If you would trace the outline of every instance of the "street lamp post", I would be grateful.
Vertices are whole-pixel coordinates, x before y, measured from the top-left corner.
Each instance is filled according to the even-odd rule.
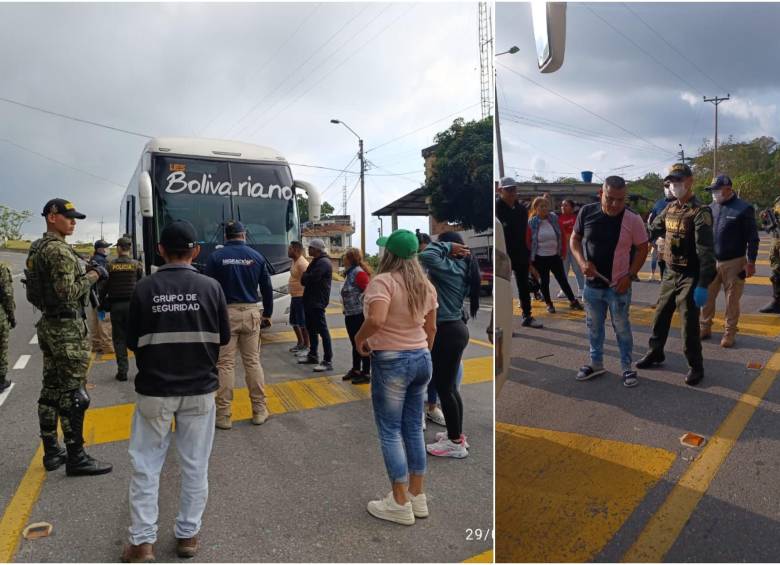
[[[340,124],[347,128],[353,135],[358,138],[359,144],[360,174],[361,213],[361,242],[360,246],[362,255],[365,256],[365,195],[364,184],[365,170],[364,147],[362,138],[344,122],[337,119],[331,119],[330,122],[334,124]]]
[[[495,114],[496,141],[499,172],[499,177],[504,177],[504,169],[503,154],[501,136],[499,114],[499,110],[497,90],[497,77],[494,77]],[[519,50],[518,46],[513,46],[508,50],[495,54],[494,58],[505,54],[516,54]]]

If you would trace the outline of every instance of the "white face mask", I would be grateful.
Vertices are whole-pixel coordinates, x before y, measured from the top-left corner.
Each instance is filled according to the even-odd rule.
[[[673,195],[670,187],[664,187],[664,194],[665,198],[669,199],[673,198]]]
[[[684,182],[672,182],[671,185],[671,192],[674,197],[678,199],[685,195],[687,192]]]
[[[712,193],[712,199],[714,203],[716,203],[721,204],[724,200],[724,198],[721,190],[713,190]]]

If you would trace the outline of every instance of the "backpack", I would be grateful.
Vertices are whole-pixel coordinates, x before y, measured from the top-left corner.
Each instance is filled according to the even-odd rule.
[[[35,308],[43,312],[46,308],[45,294],[44,284],[47,278],[42,272],[38,259],[38,255],[53,239],[39,240],[43,243],[36,242],[31,246],[24,270],[24,277],[21,281],[25,287],[26,297],[29,303]]]

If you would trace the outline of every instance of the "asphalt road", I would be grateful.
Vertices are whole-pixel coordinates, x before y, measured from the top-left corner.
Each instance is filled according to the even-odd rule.
[[[515,327],[522,335],[512,341],[512,372],[496,403],[497,432],[496,441],[496,560],[501,561],[568,561],[775,562],[780,554],[780,393],[778,343],[780,316],[757,314],[757,310],[771,299],[771,287],[766,284],[747,284],[743,298],[741,332],[733,349],[719,348],[722,326],[715,326],[712,339],[703,343],[706,377],[699,387],[687,387],[683,381],[687,367],[676,321],[666,347],[666,364],[660,369],[639,371],[640,385],[629,390],[620,384],[618,348],[608,322],[604,362],[609,373],[583,383],[574,380],[577,369],[588,361],[586,330],[582,313],[570,313],[565,301],[558,301],[558,314],[547,315],[543,303],[534,302],[535,313],[546,326],[541,330]],[[635,362],[647,349],[653,310],[660,284],[641,281],[633,285],[632,320]],[[700,448],[684,447],[679,440],[687,431],[702,435],[708,441]],[[760,248],[759,260],[767,261],[767,238]],[[760,263],[757,274],[767,278],[770,267]],[[724,306],[721,294],[716,320],[722,317]]]
[[[471,444],[470,457],[460,460],[431,458],[426,485],[431,516],[408,528],[371,518],[364,507],[370,499],[385,495],[389,490],[375,429],[367,385],[355,386],[340,381],[351,361],[341,313],[336,304],[327,317],[335,337],[335,372],[324,378],[295,363],[290,353],[290,327],[276,325],[264,339],[262,353],[272,418],[260,428],[247,422],[249,407],[244,390],[237,390],[232,431],[217,430],[209,470],[210,493],[202,530],[199,562],[462,561],[492,550],[492,541],[468,539],[469,529],[492,530],[493,416],[492,349],[481,343],[470,343],[465,356],[466,378],[464,382],[465,426]],[[10,365],[29,354],[25,367],[9,371],[15,386],[0,407],[3,455],[0,461],[0,503],[4,515],[0,524],[0,559],[28,562],[101,562],[118,560],[129,520],[128,501],[129,462],[127,440],[134,399],[133,384],[114,381],[116,366],[112,358],[95,357],[88,378],[92,400],[87,422],[88,452],[114,464],[113,473],[99,477],[67,478],[62,469],[46,475],[38,462],[37,402],[42,366],[41,353],[33,340],[37,316],[25,299],[18,277],[14,278],[18,325],[11,335]],[[179,470],[176,455],[169,456],[160,483],[160,533],[156,551],[158,561],[176,561],[172,528],[178,502]],[[41,520],[54,525],[51,537],[28,541],[19,537],[22,526]],[[489,298],[484,311],[471,325],[472,339],[484,342],[490,309]],[[0,260],[10,263],[16,274],[21,272],[25,255],[0,251]],[[429,424],[426,438],[443,429]],[[243,383],[243,372],[238,363],[236,383]],[[333,296],[338,301],[338,285],[334,283]]]

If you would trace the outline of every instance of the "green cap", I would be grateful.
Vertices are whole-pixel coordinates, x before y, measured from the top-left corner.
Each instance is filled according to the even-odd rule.
[[[392,253],[404,259],[412,258],[417,253],[419,246],[417,236],[411,231],[403,229],[398,229],[389,236],[385,237],[380,237],[376,242],[378,246],[383,247]]]

